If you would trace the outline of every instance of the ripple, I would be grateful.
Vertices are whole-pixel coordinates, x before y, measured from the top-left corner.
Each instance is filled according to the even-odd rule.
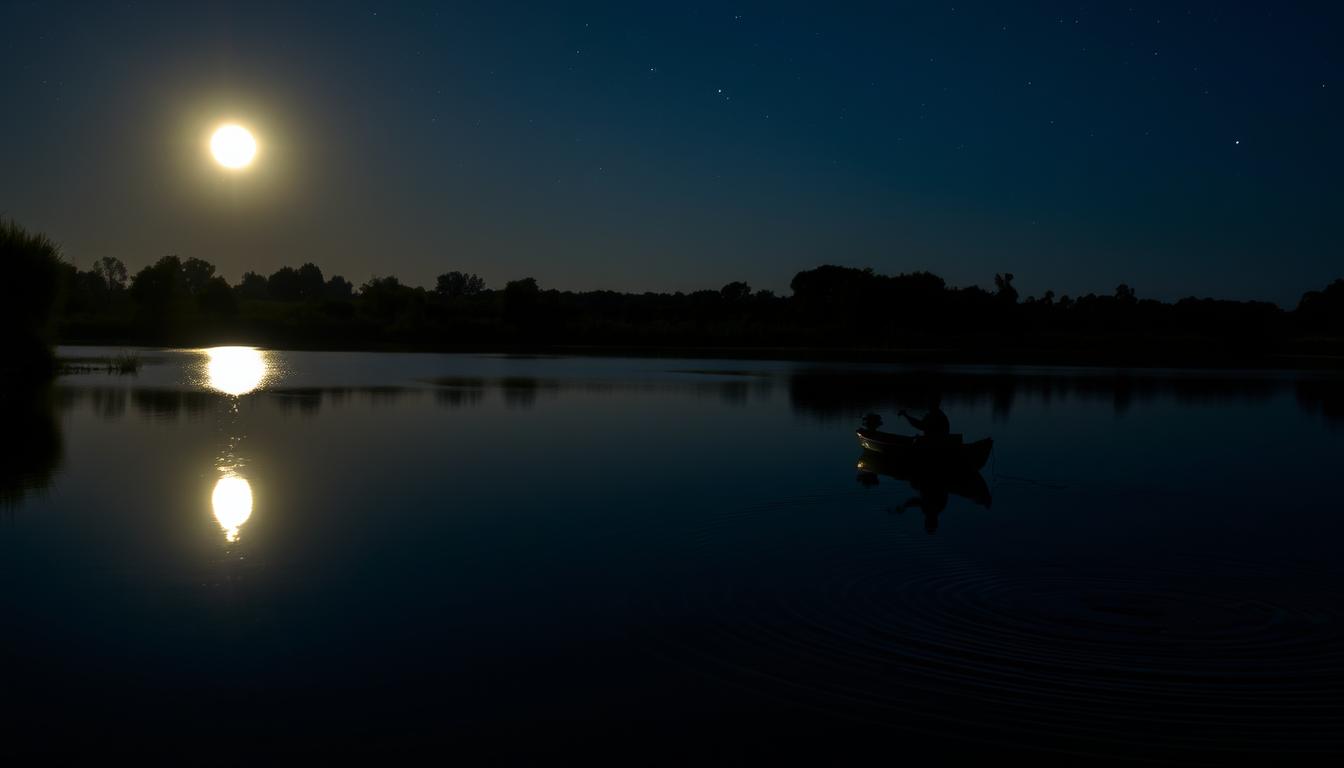
[[[1193,553],[1152,562],[982,562],[903,526],[848,523],[862,515],[849,494],[820,494],[725,515],[686,535],[686,579],[670,572],[649,590],[662,619],[648,643],[663,661],[782,702],[874,723],[894,723],[909,715],[939,722],[951,733],[995,742],[1096,752],[1131,749],[1224,754],[1231,751],[1334,751],[1343,749],[1344,616],[1328,593],[1320,574]],[[806,519],[832,510],[845,518],[808,530]]]

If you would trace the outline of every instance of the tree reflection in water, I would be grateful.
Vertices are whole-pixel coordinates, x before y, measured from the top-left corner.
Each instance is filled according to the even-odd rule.
[[[0,507],[16,506],[29,494],[49,487],[63,459],[63,440],[56,412],[56,405],[52,388],[44,386],[0,389],[0,408],[6,427],[0,450]]]

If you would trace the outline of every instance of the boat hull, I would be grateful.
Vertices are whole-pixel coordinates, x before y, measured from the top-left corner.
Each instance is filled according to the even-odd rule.
[[[963,442],[959,434],[940,439],[921,438],[860,428],[855,431],[859,444],[864,450],[882,454],[895,461],[926,469],[942,469],[952,473],[961,470],[979,471],[986,463],[992,450],[993,440],[988,438],[968,443]]]
[[[948,473],[938,472],[932,473],[915,465],[895,459],[891,455],[865,450],[855,464],[859,472],[885,476],[908,483],[914,488],[924,491],[938,487],[949,493],[962,497],[987,508],[992,506],[991,490],[980,472],[966,469]]]

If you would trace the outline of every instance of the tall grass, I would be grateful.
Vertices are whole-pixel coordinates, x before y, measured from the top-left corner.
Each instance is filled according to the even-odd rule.
[[[138,374],[143,362],[137,352],[124,351],[109,357],[66,358],[59,361],[56,372],[60,375],[85,374],[104,372],[108,374],[127,375]]]
[[[131,352],[123,352],[108,359],[107,370],[110,373],[123,374],[137,374],[141,366],[141,360],[137,353]]]
[[[53,372],[54,318],[60,291],[62,266],[59,247],[44,234],[29,232],[11,219],[0,217],[0,273],[6,277],[0,283],[0,347],[3,351],[0,363],[8,381],[47,377]]]

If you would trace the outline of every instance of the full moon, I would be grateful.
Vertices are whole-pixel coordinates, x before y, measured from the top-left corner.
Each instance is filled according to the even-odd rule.
[[[210,146],[213,155],[217,162],[228,169],[240,169],[249,165],[255,156],[257,147],[256,142],[248,130],[236,124],[226,124],[217,129],[212,136]]]

